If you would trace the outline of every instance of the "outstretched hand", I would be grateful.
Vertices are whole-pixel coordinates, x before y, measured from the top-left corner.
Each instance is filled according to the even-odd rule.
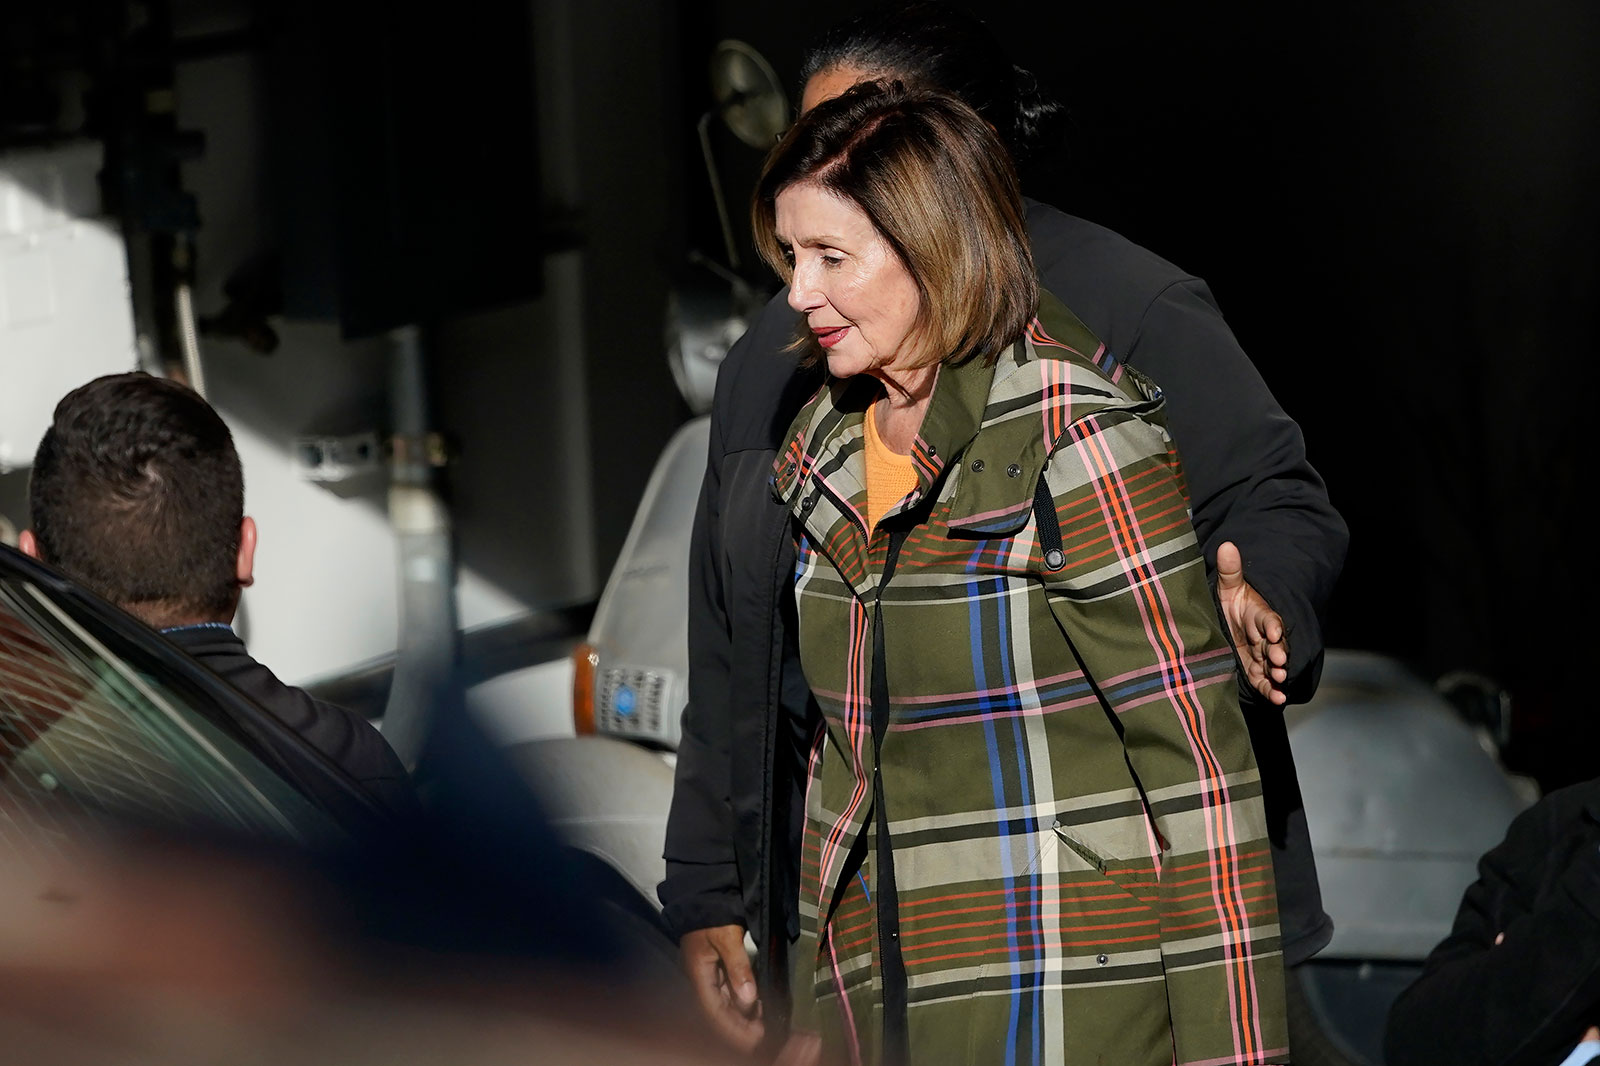
[[[1248,685],[1276,706],[1286,704],[1287,696],[1282,687],[1286,683],[1289,652],[1283,619],[1244,578],[1241,554],[1231,541],[1218,546],[1216,558],[1218,599]]]

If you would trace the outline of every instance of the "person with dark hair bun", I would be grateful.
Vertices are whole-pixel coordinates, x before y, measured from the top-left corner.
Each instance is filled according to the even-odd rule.
[[[800,820],[807,748],[819,712],[799,666],[793,604],[794,547],[785,510],[772,499],[773,462],[790,421],[824,379],[790,347],[798,325],[786,291],[776,296],[729,354],[719,373],[707,467],[691,550],[689,695],[666,842],[667,875],[658,892],[707,1015],[730,1041],[745,1048],[786,1031],[788,952],[799,932]],[[1307,456],[1300,429],[1282,410],[1226,324],[1206,283],[1109,230],[1025,199],[1027,231],[1041,287],[1075,314],[1118,361],[1155,381],[1165,394],[1167,426],[1181,451],[1192,518],[1220,612],[1239,660],[1244,710],[1262,779],[1286,964],[1302,963],[1330,940],[1281,706],[1309,699],[1320,675],[1323,647],[1320,617],[1344,560],[1348,532]],[[884,79],[955,92],[987,120],[1015,158],[1046,151],[1060,130],[1061,109],[1044,98],[1034,77],[1018,70],[981,21],[946,5],[919,0],[862,13],[824,35],[805,61],[802,112],[866,79]],[[747,933],[757,949],[755,969],[744,952]]]
[[[908,85],[935,88],[956,94],[993,126],[1019,170],[1059,135],[1065,119],[1065,108],[1043,91],[1033,73],[1011,63],[998,42],[976,17],[942,3],[915,0],[871,9],[827,31],[807,53],[802,63],[800,81],[807,89],[803,111],[815,105],[815,97],[830,96],[863,78],[894,78]],[[823,83],[844,74],[841,89],[821,89]]]

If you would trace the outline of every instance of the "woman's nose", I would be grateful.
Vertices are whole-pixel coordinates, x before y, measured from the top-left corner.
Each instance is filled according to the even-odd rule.
[[[820,294],[810,279],[808,270],[804,266],[796,268],[791,277],[788,295],[789,306],[797,312],[806,313],[817,308],[822,302]]]

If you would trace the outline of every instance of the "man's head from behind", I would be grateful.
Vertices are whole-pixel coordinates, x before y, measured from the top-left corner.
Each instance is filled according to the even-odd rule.
[[[30,484],[31,529],[21,536],[18,546],[156,627],[232,619],[241,587],[250,583],[255,543],[255,525],[243,515],[243,483],[240,463],[229,429],[198,394],[175,382],[136,372],[100,377],[62,398],[36,453]]]

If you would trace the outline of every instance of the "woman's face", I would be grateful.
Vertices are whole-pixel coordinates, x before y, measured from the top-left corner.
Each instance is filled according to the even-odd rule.
[[[917,357],[912,338],[922,299],[912,275],[866,215],[855,204],[808,182],[785,187],[776,197],[776,235],[793,265],[788,301],[791,307],[806,316],[807,324],[825,354],[829,373],[842,378],[866,372],[881,377],[906,369]]]

